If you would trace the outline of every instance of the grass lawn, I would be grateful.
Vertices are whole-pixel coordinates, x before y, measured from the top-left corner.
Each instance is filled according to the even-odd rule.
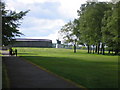
[[[18,56],[20,56],[32,62],[45,68],[50,71],[55,73],[58,75],[71,80],[87,88],[117,88],[118,86],[118,56],[99,55],[95,54],[87,54],[87,51],[83,50],[77,50],[77,53],[73,53],[73,50],[71,49],[64,49],[46,48],[17,48],[18,50]]]

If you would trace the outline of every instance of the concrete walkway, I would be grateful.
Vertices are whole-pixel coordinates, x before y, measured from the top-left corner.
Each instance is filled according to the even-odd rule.
[[[9,56],[11,57],[3,57],[3,60],[2,60],[5,64],[7,66],[8,74],[10,81],[10,87],[13,88],[78,88],[77,86],[56,76],[41,69],[29,63],[24,60],[21,59],[21,58],[13,56]]]

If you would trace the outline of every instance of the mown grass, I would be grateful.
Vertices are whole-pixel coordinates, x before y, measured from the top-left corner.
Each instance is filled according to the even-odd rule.
[[[71,80],[79,84],[85,86],[83,87],[92,88],[117,88],[118,86],[118,56],[96,55],[98,54],[88,54],[87,51],[83,50],[77,50],[77,53],[73,53],[73,50],[71,49],[64,49],[46,48],[17,48],[18,50],[18,56],[20,56],[32,62],[45,68],[50,71],[55,73],[63,77]]]

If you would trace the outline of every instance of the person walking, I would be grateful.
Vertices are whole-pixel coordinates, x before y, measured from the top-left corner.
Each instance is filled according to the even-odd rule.
[[[15,49],[15,54],[17,57],[17,49]]]
[[[9,50],[9,54],[11,57],[12,53],[12,48],[10,48]]]

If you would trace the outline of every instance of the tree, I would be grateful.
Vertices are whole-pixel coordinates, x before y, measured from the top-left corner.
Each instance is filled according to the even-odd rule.
[[[80,23],[79,19],[74,19],[73,24],[73,34],[75,35],[76,39],[73,40],[76,42],[78,43],[76,44],[84,45],[84,44],[81,39],[80,34],[81,36],[80,29]]]
[[[75,35],[73,33],[73,23],[74,22],[70,21],[68,23],[63,26],[62,27],[60,31],[59,32],[62,36],[66,43],[70,43],[74,42]]]
[[[103,24],[102,31],[103,38],[102,38],[105,43],[108,47],[109,49],[109,53],[112,49],[112,51],[115,51],[115,55],[116,53],[117,55],[120,50],[119,43],[120,45],[120,32],[119,34],[120,30],[120,25],[119,27],[120,19],[120,14],[119,16],[120,10],[120,2],[115,3],[117,4],[112,4],[112,6],[111,10],[105,12],[104,19],[103,17],[102,24]]]
[[[96,50],[98,53],[99,55],[100,45],[102,43],[101,38],[102,38],[101,27],[102,27],[101,25],[102,19],[104,16],[104,12],[108,10],[109,8],[108,4],[104,2],[97,2],[99,3],[95,2],[89,2],[85,4],[83,4],[78,12],[78,13],[80,16],[79,21],[80,19],[80,29],[79,29],[81,34],[81,38],[83,41],[88,47],[88,51],[88,53],[92,51],[91,50],[89,51],[90,48],[92,48],[88,46],[90,46],[92,45],[93,47],[93,54],[94,52],[94,47],[96,44]]]
[[[119,27],[120,21],[120,14],[119,16],[120,10],[120,2],[113,3],[103,2],[88,2],[86,3],[81,5],[80,10],[77,11],[78,13],[79,18],[78,19],[74,19],[74,21],[72,22],[67,23],[66,25],[62,27],[61,31],[63,35],[65,35],[66,40],[68,40],[70,42],[74,42],[74,39],[77,38],[77,42],[81,42],[88,46],[88,53],[91,53],[92,47],[93,49],[93,53],[95,52],[99,54],[105,54],[105,44],[109,49],[110,50],[115,51],[115,54],[118,54],[120,51],[120,46],[119,48],[120,40],[120,25]],[[94,51],[94,46],[96,46],[96,48]]]
[[[22,17],[26,15],[26,13],[28,13],[29,10],[25,11],[25,12],[21,11],[18,13],[14,11],[8,10],[5,9],[5,3],[1,2],[0,1],[1,6],[2,16],[2,45],[8,46],[6,45],[13,43],[15,40],[15,36],[17,36],[24,35],[20,32],[19,31],[18,29],[21,24],[20,21],[21,20],[24,18]]]
[[[79,29],[79,20],[75,19],[73,20],[75,21],[71,21],[64,25],[59,32],[62,36],[66,43],[72,43],[74,48],[74,53],[76,53],[76,47],[77,43],[82,44],[80,41],[80,37],[78,36],[80,36]]]

